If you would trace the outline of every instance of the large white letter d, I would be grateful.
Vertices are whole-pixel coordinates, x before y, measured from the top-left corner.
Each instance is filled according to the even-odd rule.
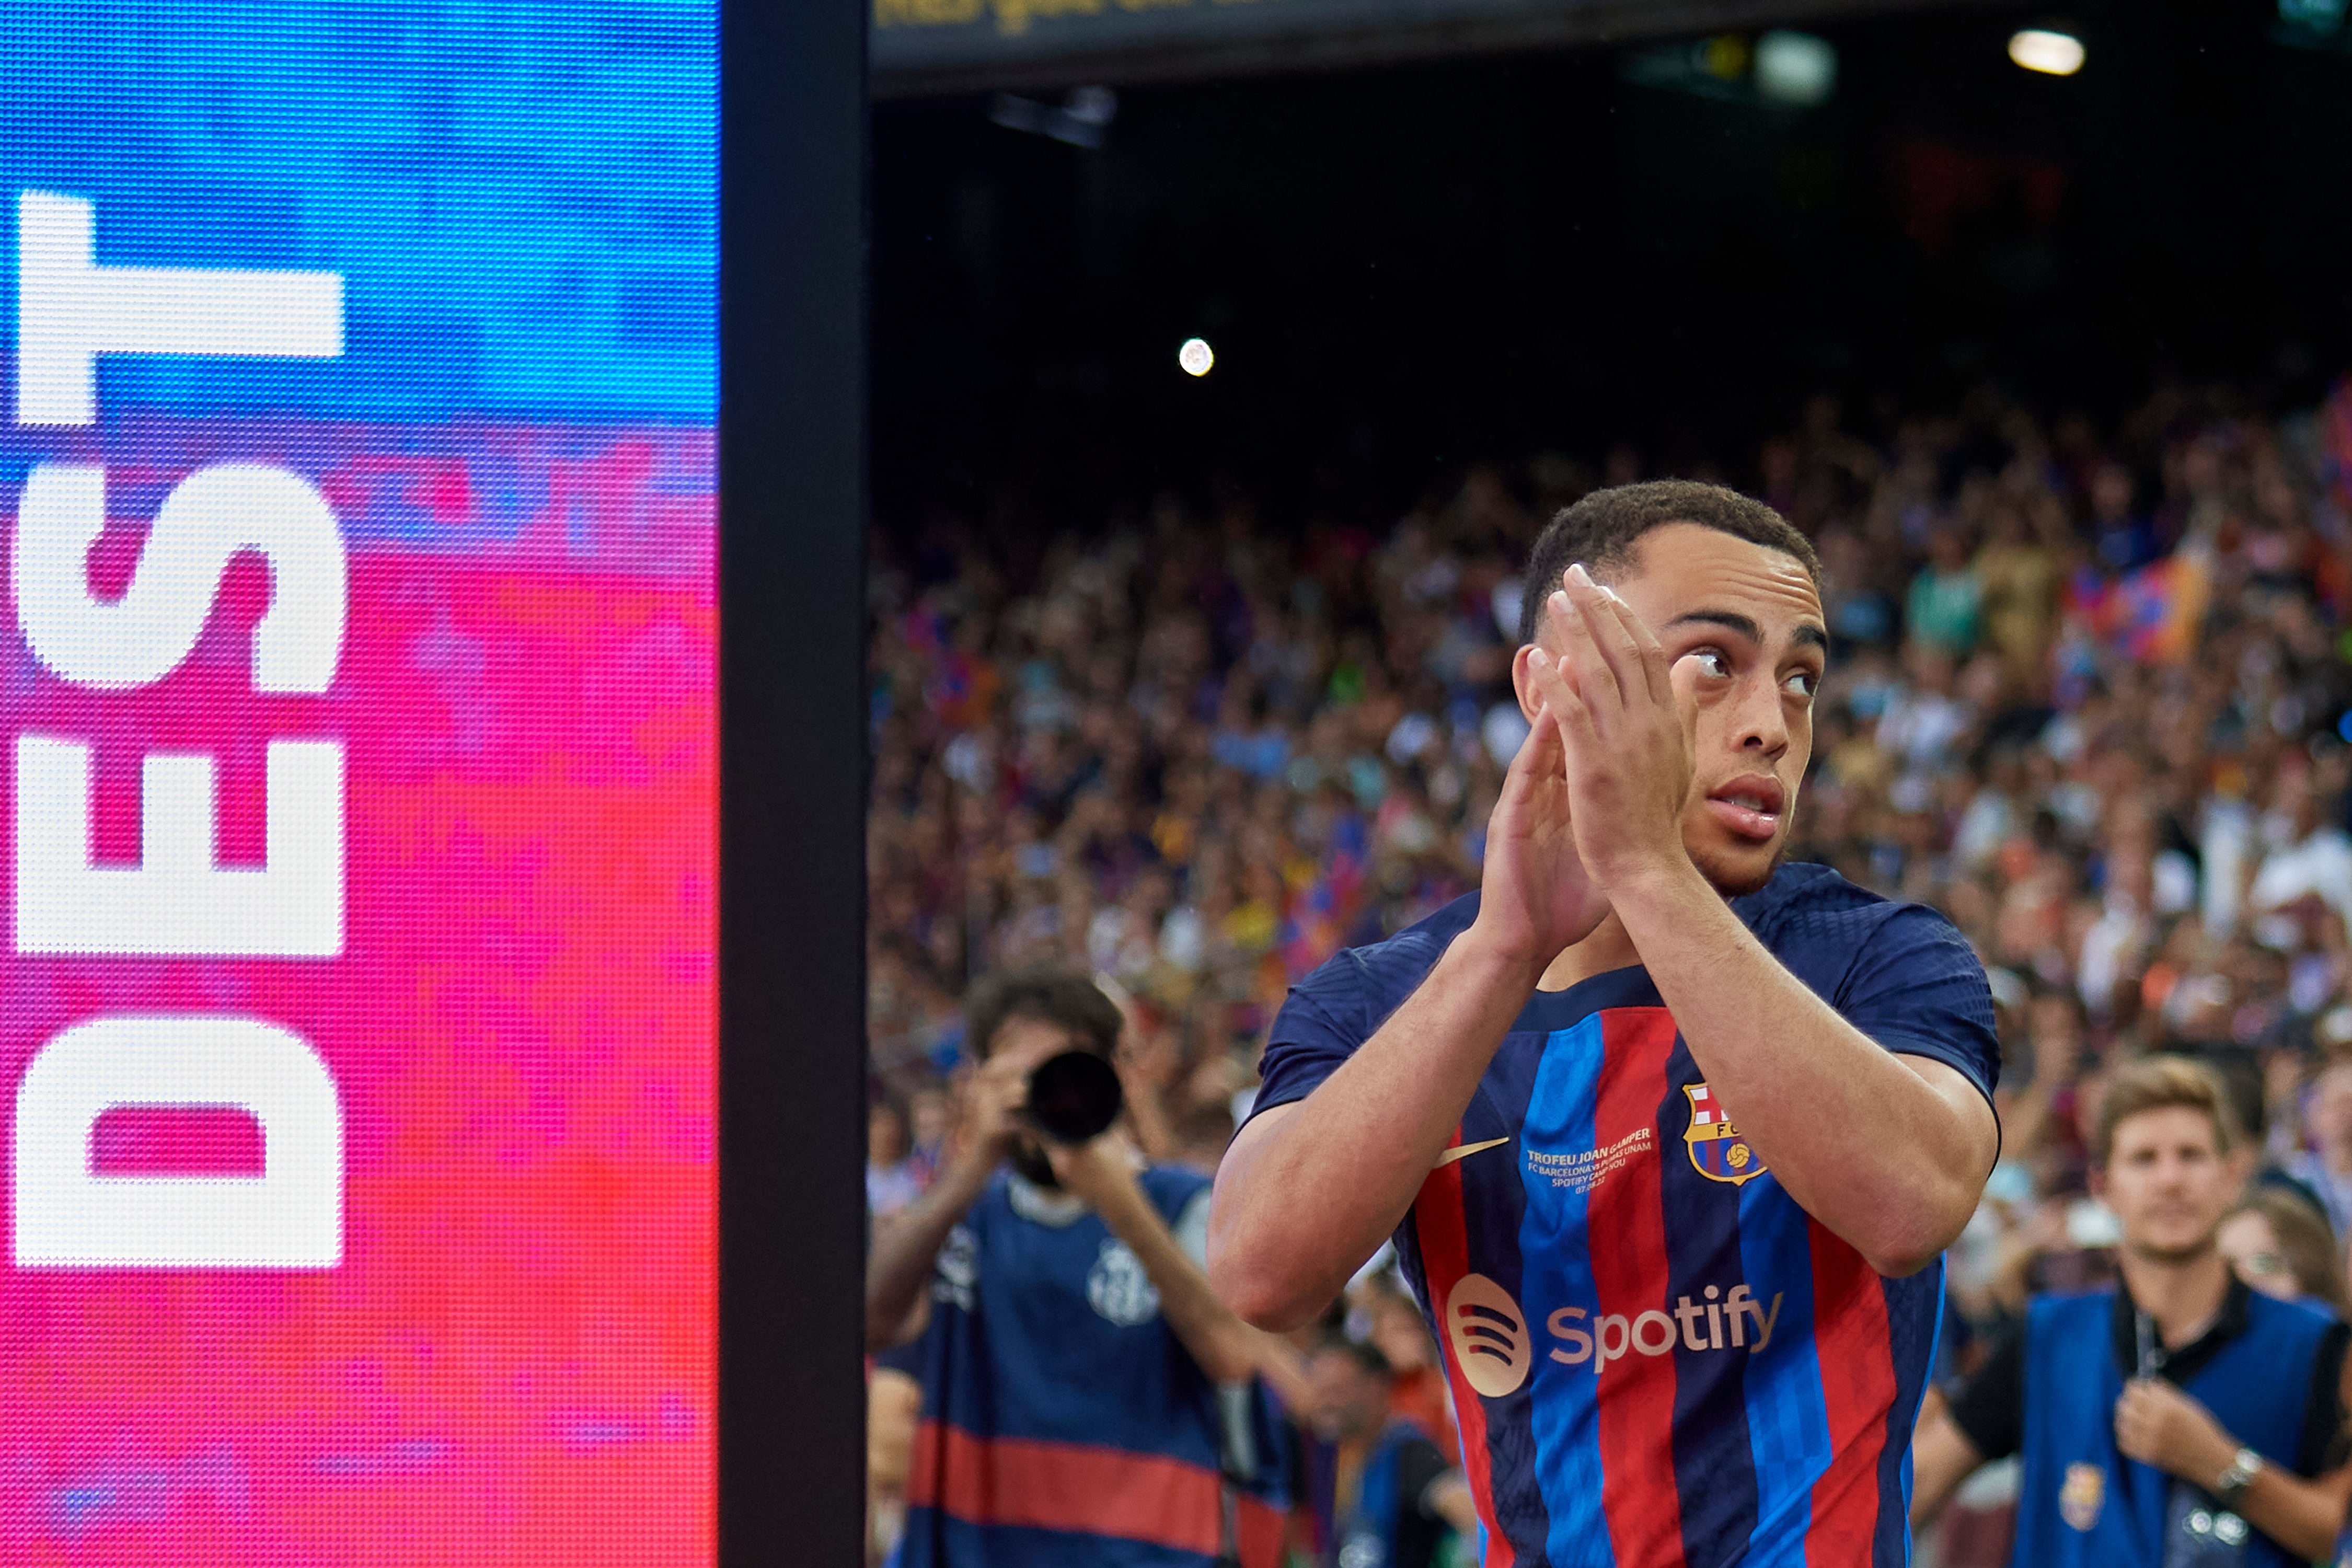
[[[36,1054],[19,1087],[15,1114],[14,1258],[24,1268],[331,1268],[341,1261],[343,1157],[341,1110],[333,1078],[299,1036],[256,1019],[212,1016],[118,1016],[84,1022],[58,1033]],[[91,1174],[91,1132],[100,1113],[122,1105],[236,1107],[252,1114],[263,1131],[264,1174],[259,1177],[107,1177]]]

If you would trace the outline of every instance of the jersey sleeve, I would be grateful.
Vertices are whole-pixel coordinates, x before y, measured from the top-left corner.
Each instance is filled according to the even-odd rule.
[[[1302,1100],[1356,1051],[1370,1030],[1365,1025],[1364,983],[1360,962],[1352,952],[1341,951],[1293,986],[1273,1025],[1260,1066],[1262,1084],[1251,1109],[1252,1119],[1273,1107]]]
[[[2000,1052],[1989,986],[1980,963],[1957,929],[1940,914],[1923,906],[1906,906],[1884,921],[1860,951],[1839,988],[1833,1005],[1849,1022],[1890,1052],[1935,1058],[1962,1074],[1990,1101],[1999,1075]]]

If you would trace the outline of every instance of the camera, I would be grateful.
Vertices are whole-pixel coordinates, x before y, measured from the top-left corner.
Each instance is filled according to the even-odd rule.
[[[1032,1070],[1028,1083],[1027,1114],[1031,1122],[1046,1137],[1057,1142],[1075,1145],[1088,1142],[1109,1129],[1122,1110],[1123,1096],[1118,1074],[1108,1060],[1092,1051],[1072,1050],[1052,1057]]]

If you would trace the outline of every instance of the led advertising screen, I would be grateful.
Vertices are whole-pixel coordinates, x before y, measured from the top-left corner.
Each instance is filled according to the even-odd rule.
[[[14,0],[0,22],[0,510],[5,946],[0,969],[0,1563],[663,1565],[709,1562],[713,1532],[715,8],[709,0],[205,0],[201,4]]]

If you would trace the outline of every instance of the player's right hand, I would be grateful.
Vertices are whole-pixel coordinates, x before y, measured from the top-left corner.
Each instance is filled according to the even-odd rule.
[[[1028,1094],[1028,1068],[1030,1063],[1008,1054],[1000,1054],[981,1064],[966,1080],[961,1131],[968,1150],[992,1163],[1005,1156],[1027,1128],[1023,1116]]]
[[[1569,946],[1585,939],[1608,913],[1607,898],[1586,873],[1571,829],[1565,751],[1559,727],[1548,708],[1539,710],[1507,775],[1488,824],[1479,910],[1470,934],[1511,962],[1541,970]]]

